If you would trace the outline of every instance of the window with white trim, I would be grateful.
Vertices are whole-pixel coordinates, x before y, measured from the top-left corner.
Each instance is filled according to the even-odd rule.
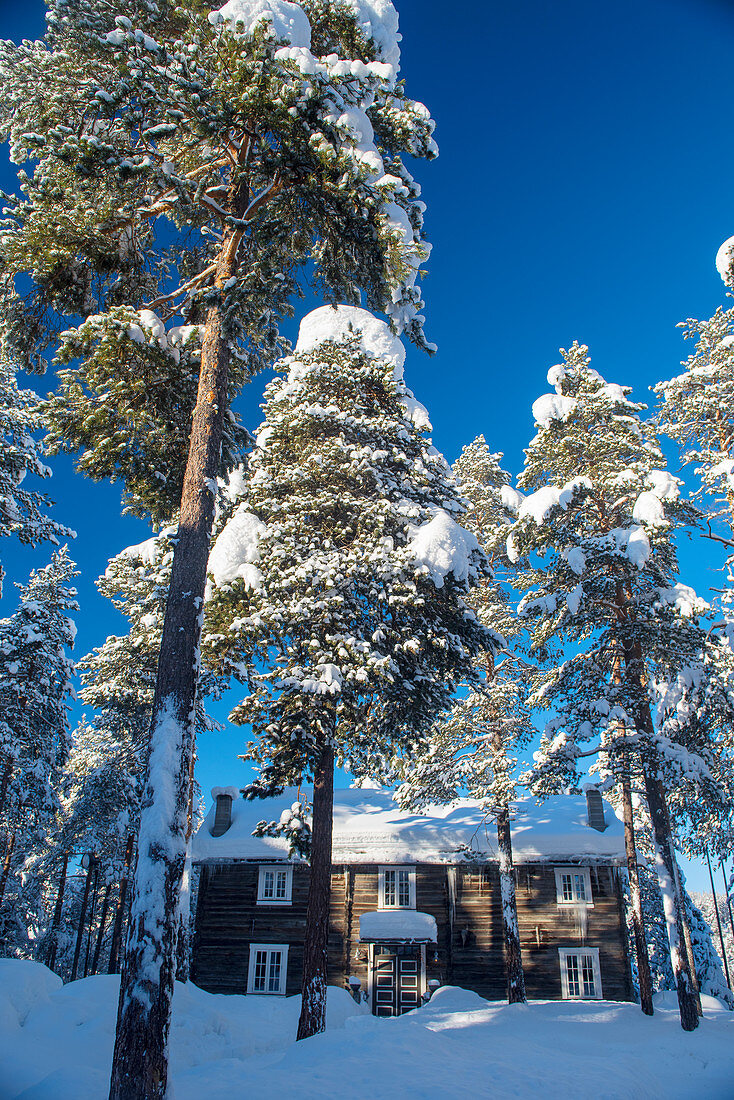
[[[416,909],[415,872],[415,867],[380,867],[378,877],[378,909]]]
[[[558,906],[576,906],[583,905],[589,908],[593,908],[593,900],[589,869],[584,867],[560,867],[555,869],[555,875],[557,899]]]
[[[285,994],[286,984],[288,945],[276,944],[258,944],[252,943],[250,948],[247,989],[247,993],[262,994]]]
[[[599,956],[599,950],[595,948],[559,948],[562,995],[563,999],[601,999],[602,995]]]
[[[264,865],[259,867],[257,903],[265,905],[288,905],[292,903],[292,884],[293,866],[283,866],[276,865],[270,866]]]

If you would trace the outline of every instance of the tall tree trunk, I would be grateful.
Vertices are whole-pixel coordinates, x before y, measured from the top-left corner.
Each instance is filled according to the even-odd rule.
[[[97,861],[93,881],[92,900],[90,910],[88,931],[83,974],[84,979],[88,976],[89,968],[89,959],[94,926],[94,922],[98,892],[100,867],[100,863]]]
[[[526,996],[519,931],[511,837],[510,814],[508,806],[504,806],[497,815],[497,827],[500,881],[502,905],[503,928],[505,948],[508,1003],[526,1003]]]
[[[726,978],[727,985],[731,991],[731,984],[730,975],[721,921],[716,896],[712,867],[708,850],[706,848],[706,857],[712,891],[712,897],[716,918],[717,926],[721,949],[722,960]]]
[[[111,887],[111,883],[108,882],[105,887],[99,922],[99,926],[90,973],[93,975],[98,972],[99,962],[108,912]]]
[[[621,786],[626,858],[629,882],[634,941],[639,983],[641,1010],[647,1015],[652,1016],[654,1012],[651,973],[644,925],[636,848],[628,762],[625,761]]]
[[[2,906],[4,895],[10,872],[12,860],[12,856],[15,844],[16,833],[14,832],[8,835],[6,846],[6,850],[2,872],[0,875],[0,906]]]
[[[128,880],[134,849],[134,834],[128,834],[122,875],[121,877],[111,944],[108,968],[108,974],[118,973],[118,965],[127,898]]]
[[[189,789],[186,826],[186,856],[177,916],[178,926],[176,941],[176,959],[175,980],[188,983],[190,970],[190,915],[192,866],[191,859],[191,840],[193,825],[193,809],[194,775],[196,756],[196,748],[195,743],[192,749],[189,776]]]
[[[88,903],[95,863],[93,856],[89,853],[89,861],[86,878],[81,910],[79,920],[70,981],[76,980],[83,937]]]
[[[58,945],[58,938],[62,913],[69,858],[69,852],[64,852],[62,867],[54,910],[49,940],[49,947],[47,964],[50,970],[54,970]]]
[[[13,763],[12,758],[8,756],[3,766],[2,779],[0,782],[0,813],[4,811],[7,798],[7,792],[13,769]]]
[[[310,866],[310,878],[307,909],[302,988],[302,1002],[297,1034],[297,1041],[326,1030],[326,1021],[328,936],[331,884],[334,751],[330,744],[322,748],[314,779],[312,843]]]
[[[152,714],[147,781],[141,807],[140,828],[125,961],[123,967],[109,1100],[163,1100],[167,1090],[167,1053],[175,964],[175,944],[179,893],[186,855],[186,813],[193,741],[202,611],[214,510],[213,486],[219,467],[224,413],[228,406],[229,345],[221,299],[207,311],[200,370],[164,624]],[[230,230],[220,248],[215,283],[219,293],[237,269],[236,247],[242,232]],[[247,186],[242,182],[230,189],[228,209],[239,218],[246,212]]]
[[[676,982],[681,1024],[682,1028],[687,1031],[695,1030],[699,1022],[696,997],[691,978],[685,946],[682,916],[683,901],[681,895],[673,839],[663,786],[661,780],[651,774],[648,762],[642,761],[646,794],[652,823],[656,852],[656,864],[664,903],[674,977]]]
[[[653,770],[653,763],[644,757],[644,749],[640,759],[655,844],[656,867],[664,904],[673,972],[676,983],[681,1025],[684,1030],[691,1031],[698,1027],[699,1018],[696,992],[693,985],[685,943],[684,920],[684,908],[670,820],[663,783]],[[654,730],[646,689],[646,669],[641,645],[628,639],[623,644],[625,675],[640,701],[636,724],[651,738]],[[621,618],[626,617],[623,594],[620,588],[618,595]]]
[[[704,1015],[700,996],[700,988],[696,968],[692,934],[686,902],[687,895],[683,887],[679,884],[679,892],[682,900],[681,921],[684,938],[684,942],[691,978],[691,982],[696,998],[697,1011],[700,1018]],[[676,870],[679,875],[679,869],[676,862]]]
[[[720,868],[722,873],[724,884],[724,893],[726,900],[730,923],[729,926],[731,935],[734,936],[734,915],[732,912],[732,904],[723,857],[720,862]]]

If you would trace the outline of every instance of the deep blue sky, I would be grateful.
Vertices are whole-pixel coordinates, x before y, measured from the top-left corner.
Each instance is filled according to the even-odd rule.
[[[522,466],[522,449],[534,433],[530,405],[547,388],[545,373],[575,338],[590,345],[594,365],[607,379],[634,385],[637,399],[646,400],[648,386],[675,373],[687,350],[674,323],[689,316],[709,316],[725,298],[713,261],[718,245],[734,232],[734,145],[730,142],[734,8],[723,0],[621,0],[609,5],[580,0],[516,0],[503,4],[462,0],[450,5],[432,0],[397,0],[403,36],[403,70],[409,94],[425,102],[436,120],[440,159],[415,166],[428,207],[427,225],[434,247],[425,284],[429,338],[440,346],[434,358],[409,350],[407,380],[432,413],[435,443],[453,461],[463,444],[482,431],[515,475]],[[70,461],[54,460],[56,516],[79,531],[71,552],[81,566],[78,652],[82,654],[119,626],[113,611],[97,596],[92,582],[114,552],[147,536],[142,523],[119,519],[119,492],[72,476]],[[233,758],[244,737],[236,729],[200,746],[202,786],[243,781],[244,772]],[[38,37],[43,31],[43,4],[29,0],[20,11],[10,0],[0,0],[0,37]],[[685,579],[704,592],[716,579],[704,566],[717,557],[699,544],[684,554]],[[45,556],[2,547],[10,578],[22,579]],[[246,421],[255,426],[261,385],[253,384],[243,401]],[[5,156],[0,165],[0,188],[13,188]],[[0,608],[8,614],[14,596],[8,583]]]

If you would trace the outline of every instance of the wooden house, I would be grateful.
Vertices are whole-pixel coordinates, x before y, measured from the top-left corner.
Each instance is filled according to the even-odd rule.
[[[496,830],[475,800],[465,800],[417,814],[400,810],[389,791],[359,788],[335,791],[331,910],[329,934],[329,983],[365,992],[375,1015],[392,1016],[415,1008],[436,984],[452,984],[471,989],[487,999],[504,999],[506,992]],[[586,796],[557,796],[539,806],[528,800],[513,805],[512,830],[520,934],[527,992],[530,998],[599,998],[628,1001],[632,996],[620,871],[624,861],[623,824],[593,790]],[[215,802],[193,841],[193,860],[200,868],[191,979],[209,992],[290,995],[300,991],[309,873],[306,862],[289,859],[285,839],[251,835],[259,820],[278,820],[297,798],[294,790],[275,800],[246,802],[235,788],[214,789]]]

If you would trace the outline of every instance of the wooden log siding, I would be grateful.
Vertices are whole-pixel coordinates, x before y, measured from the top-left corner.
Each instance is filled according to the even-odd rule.
[[[291,906],[257,905],[258,865],[252,862],[202,865],[193,951],[192,981],[211,992],[238,993],[246,992],[250,942],[289,944],[286,995],[300,992],[309,869],[305,865],[294,865]],[[589,946],[599,949],[603,997],[628,1001],[632,996],[621,890],[617,870],[607,867],[590,867],[593,906],[584,913],[557,905],[555,864],[527,864],[516,867],[518,915],[527,993],[530,998],[561,998],[559,947]],[[438,928],[437,963],[433,945],[426,949],[426,978],[471,989],[489,999],[505,999],[506,986],[499,873],[496,863],[454,865],[416,864],[416,909],[434,916]],[[359,941],[359,917],[378,906],[378,865],[333,866],[328,953],[329,983],[347,988],[349,975],[359,977],[365,992],[368,987],[368,948]]]

